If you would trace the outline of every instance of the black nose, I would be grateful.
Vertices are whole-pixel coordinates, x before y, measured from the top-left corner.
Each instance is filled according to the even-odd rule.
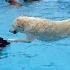
[[[14,34],[18,33],[17,32],[16,30],[12,31],[10,30],[8,31]]]
[[[11,33],[15,34],[18,32],[16,31],[14,31]]]

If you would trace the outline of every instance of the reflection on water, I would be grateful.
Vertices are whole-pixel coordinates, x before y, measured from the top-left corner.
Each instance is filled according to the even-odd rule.
[[[0,59],[7,58],[8,57],[8,53],[4,53],[3,50],[5,48],[1,49],[0,50]]]

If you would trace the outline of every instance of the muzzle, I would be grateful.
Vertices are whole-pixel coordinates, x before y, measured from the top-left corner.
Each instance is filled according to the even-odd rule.
[[[14,34],[18,33],[17,32],[16,30],[11,31],[11,30],[8,31]]]

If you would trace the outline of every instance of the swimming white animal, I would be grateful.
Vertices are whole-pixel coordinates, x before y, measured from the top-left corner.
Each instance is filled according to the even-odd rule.
[[[16,40],[19,41],[30,42],[35,39],[41,40],[44,41],[55,41],[63,38],[68,37],[70,36],[70,19],[66,20],[58,21],[56,21],[45,19],[40,18],[36,17],[30,17],[24,16],[20,16],[16,18],[15,22],[12,26],[12,30],[11,28],[10,32],[17,33],[17,32],[26,33],[27,37],[24,39]]]

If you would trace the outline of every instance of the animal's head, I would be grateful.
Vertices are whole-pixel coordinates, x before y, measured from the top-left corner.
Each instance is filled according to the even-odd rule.
[[[23,17],[20,17],[16,18],[15,22],[12,26],[12,27],[9,31],[15,34],[18,32],[24,32],[24,30],[26,26],[27,23],[25,18]]]

